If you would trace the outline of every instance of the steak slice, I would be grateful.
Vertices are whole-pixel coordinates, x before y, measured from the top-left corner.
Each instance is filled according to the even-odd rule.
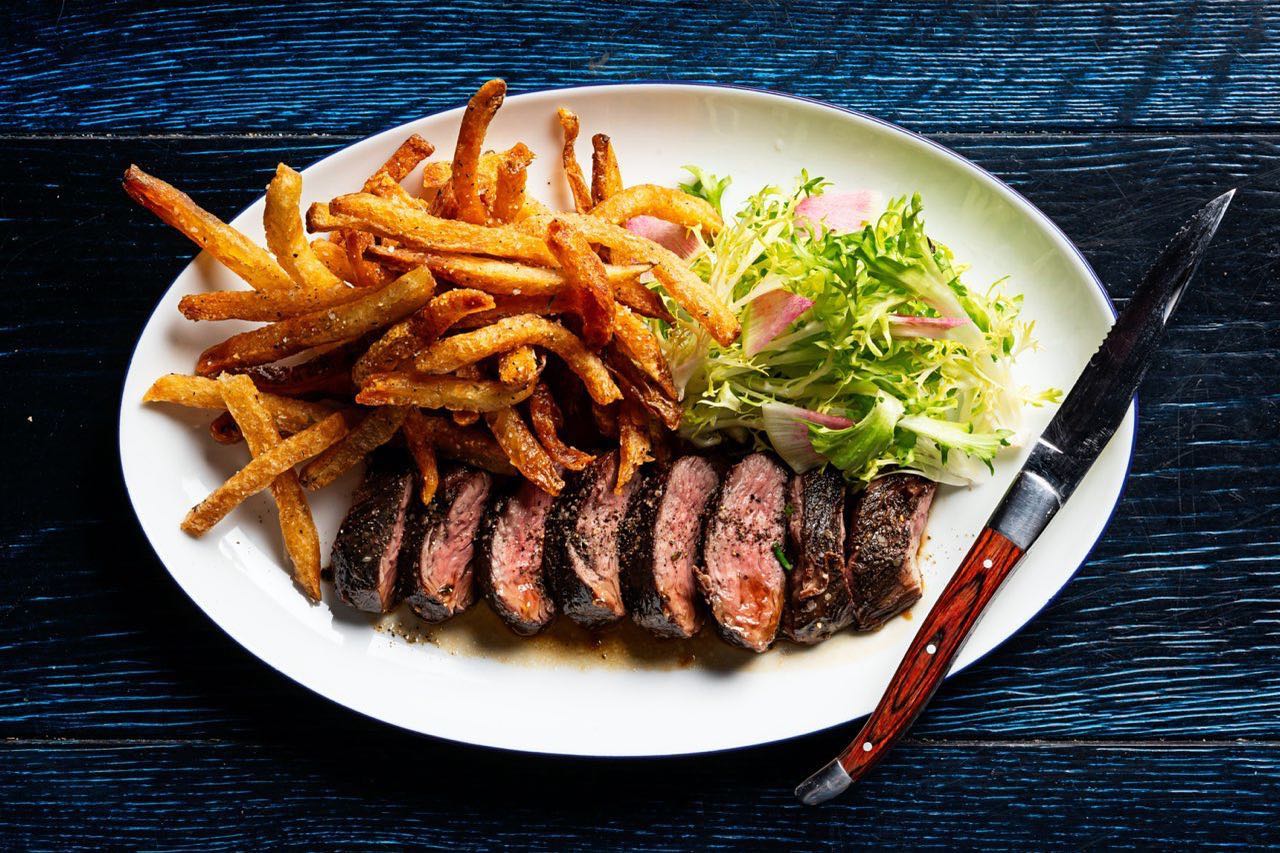
[[[856,626],[862,630],[871,630],[912,606],[922,595],[922,579],[917,563],[917,555],[937,484],[915,474],[894,474],[873,480],[851,506],[847,552]]]
[[[478,568],[486,589],[487,598],[495,611],[514,632],[524,637],[536,634],[548,625],[555,615],[555,606],[543,578],[543,548],[548,516],[555,499],[531,482],[523,481],[517,489],[497,498],[486,515],[481,534]]]
[[[846,487],[842,474],[832,466],[828,465],[796,476],[791,480],[788,531],[794,557],[793,568],[788,574],[788,605],[783,622],[784,635],[796,643],[817,644],[850,625],[854,617],[848,563],[845,558],[845,505]]]
[[[427,507],[418,502],[410,509],[404,546],[401,557],[401,572],[408,586],[407,602],[415,612],[430,623],[442,621],[468,608],[476,600],[472,566],[476,543],[494,479],[487,472],[459,466],[446,474],[434,499]]]
[[[373,455],[333,544],[330,560],[336,591],[342,600],[359,610],[377,613],[390,612],[399,602],[403,593],[403,585],[398,577],[397,566],[405,531],[407,510],[413,491],[413,470],[408,458],[400,452],[384,449]]]
[[[763,453],[752,454],[731,468],[716,497],[706,525],[701,561],[695,576],[725,641],[762,653],[775,639],[784,606],[786,576],[775,550],[785,547],[786,533],[784,509],[786,501],[788,474],[774,457]]]
[[[702,618],[699,612],[695,568],[707,512],[718,485],[720,472],[715,463],[701,456],[689,455],[680,458],[666,468],[646,473],[632,497],[620,530],[620,567],[624,602],[634,621],[658,636],[672,638],[690,638],[700,631]]]
[[[588,628],[600,627],[620,619],[625,613],[620,587],[618,538],[620,526],[638,479],[633,477],[621,494],[614,493],[618,461],[617,451],[602,456],[576,475],[553,505],[549,517],[544,549],[544,572],[560,610],[576,622]]]

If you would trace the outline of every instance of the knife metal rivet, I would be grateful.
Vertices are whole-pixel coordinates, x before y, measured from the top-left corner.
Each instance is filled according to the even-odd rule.
[[[989,569],[993,567],[993,561],[990,559],[984,559],[983,564],[982,564],[984,568]]]
[[[926,648],[927,654],[932,655],[936,653],[937,649],[936,645],[930,643]]]
[[[873,748],[873,744],[869,741],[865,742],[862,747],[865,752],[870,752]]]

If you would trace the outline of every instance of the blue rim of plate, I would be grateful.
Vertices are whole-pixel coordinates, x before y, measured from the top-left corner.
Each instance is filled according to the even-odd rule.
[[[856,117],[917,140],[987,177],[1042,219],[1072,251],[1103,298],[1114,321],[1118,315],[1109,293],[1087,258],[1051,217],[1017,190],[987,169],[929,137],[864,112],[806,96],[740,84],[662,79],[639,79],[622,81],[604,81],[583,85],[543,88],[514,92],[511,97],[627,86],[661,86],[732,90],[792,100]],[[1132,468],[1138,430],[1138,396],[1136,392],[1130,405],[1134,415],[1134,427],[1125,461],[1125,470],[1117,496],[1097,536],[1065,582],[1042,605],[988,650],[962,666],[954,666],[943,679],[949,680],[999,649],[1056,601],[1092,555],[1104,536],[1124,498]],[[246,649],[255,659],[312,694],[354,713],[416,736],[443,740],[479,749],[547,755],[561,754],[507,749],[418,732],[359,711],[314,690]],[[118,472],[137,525],[157,561],[164,564],[147,535],[130,494],[124,468],[120,429],[127,401],[124,392],[141,339],[141,332],[130,354],[120,389],[120,409],[117,421]],[[801,734],[746,745],[698,752],[640,756],[609,756],[610,760],[631,759],[678,758],[756,748],[815,735],[856,723],[867,715],[861,714],[842,722]],[[464,102],[445,107],[346,143],[310,164],[309,168],[359,143],[423,119],[466,106]],[[144,330],[158,311],[164,296],[172,286],[171,282],[143,323]],[[245,647],[215,620],[209,618],[214,625],[241,648]],[[226,221],[233,221],[258,202],[256,198]],[[179,583],[179,587],[203,614],[199,605]]]

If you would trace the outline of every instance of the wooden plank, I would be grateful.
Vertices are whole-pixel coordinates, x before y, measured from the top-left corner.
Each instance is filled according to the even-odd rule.
[[[0,750],[0,838],[8,848],[87,846],[224,849],[421,847],[455,849],[558,851],[612,848],[663,851],[767,846],[778,849],[830,850],[938,846],[948,849],[1215,846],[1276,843],[1275,803],[1280,795],[1280,748],[1276,744],[1180,745],[1114,744],[903,744],[876,772],[843,798],[819,808],[802,809],[788,790],[814,763],[782,747],[691,760],[579,762],[460,749],[420,740],[369,749],[340,730],[312,749],[202,742],[2,744]]]
[[[1227,184],[1243,187],[1198,286],[1190,295],[1149,386],[1133,478],[1108,534],[1080,575],[1030,628],[944,690],[917,732],[928,737],[1280,737],[1280,558],[1280,485],[1267,466],[1279,456],[1280,375],[1275,368],[1277,279],[1271,235],[1280,230],[1280,201],[1271,189],[1280,158],[1280,137],[1128,135],[1005,136],[953,135],[939,137],[1022,188],[1064,226],[1119,295],[1155,249],[1197,204]],[[331,140],[258,139],[44,140],[8,138],[9,168],[0,172],[0,218],[10,224],[0,254],[5,280],[5,443],[7,508],[0,516],[0,737],[253,735],[286,741],[324,742],[334,730],[358,730],[361,737],[402,743],[401,735],[366,723],[286,682],[239,650],[197,612],[169,580],[138,533],[120,488],[115,445],[118,388],[132,342],[161,292],[190,256],[189,246],[125,200],[112,178],[132,159],[174,178],[215,211],[229,215],[249,202],[279,158],[304,165],[341,144]],[[301,713],[301,727],[286,726],[278,714],[282,702]]]
[[[505,76],[517,92],[571,85],[663,78],[772,88],[860,109],[923,131],[1154,127],[1213,128],[1273,126],[1280,117],[1280,90],[1273,84],[1280,46],[1275,36],[1280,10],[1272,4],[1154,0],[1132,5],[1083,0],[1061,2],[859,3],[758,3],[721,6],[684,2],[643,3],[446,0],[428,5],[367,0],[280,5],[232,0],[162,9],[142,0],[88,4],[27,1],[0,11],[9,49],[0,52],[0,128],[25,132],[190,132],[367,133],[458,104],[487,76]]]

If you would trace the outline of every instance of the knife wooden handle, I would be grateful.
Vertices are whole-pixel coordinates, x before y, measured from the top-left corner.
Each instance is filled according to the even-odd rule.
[[[866,722],[855,740],[829,765],[797,789],[797,794],[805,803],[814,804],[830,798],[867,773],[907,730],[934,694],[981,614],[1023,554],[1023,550],[997,531],[988,527],[983,530],[922,624],[878,705]]]

